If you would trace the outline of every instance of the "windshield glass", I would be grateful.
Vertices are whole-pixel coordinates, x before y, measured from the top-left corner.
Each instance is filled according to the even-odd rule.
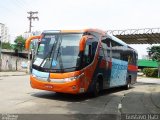
[[[48,34],[44,35],[40,44],[39,45],[38,50],[37,48],[37,53],[34,60],[33,65],[38,66],[42,68],[50,69],[55,70],[63,70],[67,69],[76,68],[80,66],[80,58],[79,43],[82,36],[82,34],[66,34],[60,33],[58,34]]]

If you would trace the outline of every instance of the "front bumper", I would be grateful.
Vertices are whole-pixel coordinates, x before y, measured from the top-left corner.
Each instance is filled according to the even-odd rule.
[[[58,92],[62,93],[77,94],[82,93],[84,92],[84,88],[80,88],[80,79],[75,80],[70,82],[62,83],[55,83],[46,81],[42,81],[37,79],[31,75],[30,78],[30,83],[33,89],[34,88],[44,90]]]

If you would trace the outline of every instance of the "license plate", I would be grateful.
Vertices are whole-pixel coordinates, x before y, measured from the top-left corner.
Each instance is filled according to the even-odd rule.
[[[49,85],[45,84],[44,87],[49,89],[53,88],[53,85]]]

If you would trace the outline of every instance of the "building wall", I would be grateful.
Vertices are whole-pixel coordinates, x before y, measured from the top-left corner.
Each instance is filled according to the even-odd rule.
[[[27,68],[25,67],[26,68],[22,67],[25,63],[27,65],[28,64],[28,60],[23,58],[20,58],[12,55],[4,54],[2,52],[2,60],[1,71],[26,71],[27,73]]]
[[[4,42],[10,42],[9,38],[10,39],[9,37],[8,28],[8,27],[5,26],[5,24],[0,24],[0,31],[1,41]]]

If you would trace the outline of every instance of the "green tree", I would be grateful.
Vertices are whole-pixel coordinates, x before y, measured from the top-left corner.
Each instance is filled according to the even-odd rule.
[[[7,49],[11,50],[12,48],[10,43],[8,42],[6,43],[2,42],[2,49]]]
[[[148,47],[148,52],[149,56],[153,59],[151,60],[154,60],[158,62],[158,77],[160,77],[160,45],[158,46],[153,46],[149,48]]]
[[[25,39],[21,36],[17,36],[17,37],[14,42],[15,42],[14,49],[16,51],[21,51],[25,49]]]

